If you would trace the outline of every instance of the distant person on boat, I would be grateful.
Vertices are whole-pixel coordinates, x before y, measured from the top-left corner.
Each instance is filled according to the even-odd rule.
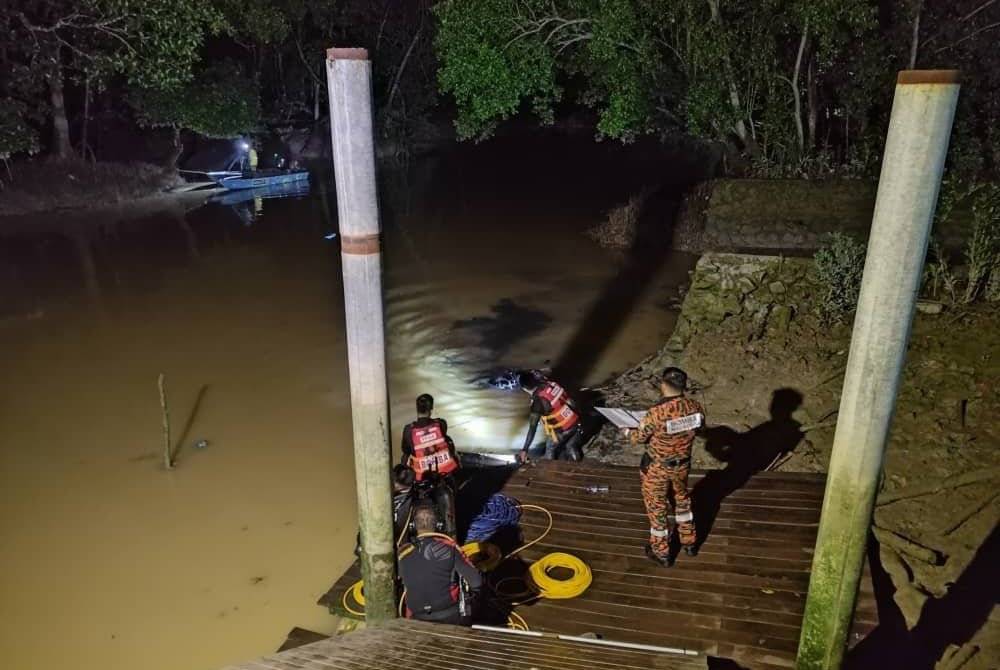
[[[650,409],[634,430],[624,429],[634,443],[647,445],[640,464],[641,491],[650,523],[650,539],[645,550],[650,559],[665,567],[671,567],[675,560],[669,551],[672,532],[670,517],[673,516],[680,542],[687,554],[694,557],[698,552],[695,523],[691,505],[688,482],[692,449],[695,436],[705,425],[704,409],[698,402],[685,396],[687,385],[687,374],[679,368],[669,367],[664,370],[660,382],[661,400]],[[672,495],[674,503],[672,511],[669,499]]]
[[[440,525],[433,507],[426,503],[414,507],[412,524],[415,535],[411,542],[400,549],[398,563],[399,574],[405,589],[406,617],[424,621],[462,625],[470,625],[474,606],[483,584],[482,575],[465,556],[454,539],[440,532]]]
[[[248,139],[244,144],[244,148],[246,152],[243,175],[245,177],[253,176],[251,175],[257,171],[259,159],[253,141]]]
[[[533,371],[521,373],[519,380],[520,388],[531,395],[530,407],[529,428],[521,451],[518,455],[518,460],[524,462],[528,460],[528,451],[534,440],[539,422],[541,422],[546,435],[545,454],[546,459],[556,459],[564,450],[570,460],[579,461],[582,457],[581,445],[584,436],[581,417],[567,391],[555,381]]]

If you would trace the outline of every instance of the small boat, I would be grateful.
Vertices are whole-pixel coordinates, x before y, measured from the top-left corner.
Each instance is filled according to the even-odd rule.
[[[247,175],[231,176],[222,177],[216,181],[221,186],[230,190],[236,190],[269,187],[301,181],[309,179],[309,172],[305,170],[290,170],[265,169],[256,171]]]
[[[233,205],[243,202],[251,201],[257,198],[267,199],[296,197],[308,195],[311,189],[308,179],[288,182],[249,189],[236,189],[219,192],[209,198],[209,202],[221,205]]]

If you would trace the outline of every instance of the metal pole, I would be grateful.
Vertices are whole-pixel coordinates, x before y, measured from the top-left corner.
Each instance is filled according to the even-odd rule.
[[[841,666],[862,568],[871,517],[905,354],[959,90],[957,71],[903,71],[898,76],[839,412],[797,658],[798,670],[836,669]]]
[[[395,617],[395,560],[391,502],[389,422],[381,277],[380,229],[376,189],[371,102],[371,68],[366,49],[334,49],[327,50],[327,76],[342,258],[358,510],[361,539],[361,559],[367,621],[376,623]]]

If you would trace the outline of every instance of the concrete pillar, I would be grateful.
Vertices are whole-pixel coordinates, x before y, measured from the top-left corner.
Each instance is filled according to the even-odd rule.
[[[342,258],[356,478],[367,621],[375,623],[395,617],[395,564],[390,482],[390,441],[381,273],[380,228],[376,188],[371,101],[371,65],[365,49],[328,49],[327,54],[327,76]]]
[[[864,559],[870,523],[907,346],[959,90],[957,71],[903,71],[898,76],[839,412],[797,658],[798,669],[839,669],[843,658]]]

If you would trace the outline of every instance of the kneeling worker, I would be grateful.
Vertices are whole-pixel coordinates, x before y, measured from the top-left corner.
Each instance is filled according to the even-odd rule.
[[[454,443],[447,434],[447,424],[444,419],[431,417],[434,405],[433,397],[428,394],[422,394],[416,398],[417,419],[404,427],[401,441],[402,463],[412,468],[417,482],[424,480],[432,473],[447,477],[459,468],[459,462],[455,453]]]
[[[428,505],[420,505],[414,508],[413,523],[416,534],[411,543],[400,549],[398,565],[399,573],[406,591],[406,617],[424,621],[464,625],[470,625],[473,604],[483,584],[482,575],[465,556],[453,539],[436,531],[438,523],[434,509]]]
[[[456,532],[455,511],[455,489],[454,474],[460,467],[453,441],[447,434],[447,424],[444,419],[431,417],[434,405],[433,397],[428,394],[422,394],[416,398],[417,419],[404,427],[401,443],[402,463],[411,468],[416,482],[417,498],[430,497],[434,502],[444,523],[443,530],[453,536]]]
[[[564,448],[570,460],[579,461],[582,457],[580,446],[583,436],[580,416],[566,390],[554,381],[540,377],[531,373],[522,373],[519,382],[522,389],[531,395],[529,427],[523,448],[517,458],[522,462],[527,461],[527,452],[533,442],[540,419],[546,434],[545,455],[546,459],[555,459]]]
[[[700,404],[684,395],[687,385],[687,374],[678,368],[670,367],[665,369],[660,382],[661,400],[649,410],[635,430],[630,432],[633,443],[647,444],[640,466],[641,491],[650,523],[650,541],[646,548],[647,556],[666,567],[673,565],[674,560],[670,555],[669,495],[673,493],[675,519],[680,542],[687,554],[693,556],[697,554],[696,533],[688,486],[688,479],[692,448],[696,432],[704,426],[704,410]]]

